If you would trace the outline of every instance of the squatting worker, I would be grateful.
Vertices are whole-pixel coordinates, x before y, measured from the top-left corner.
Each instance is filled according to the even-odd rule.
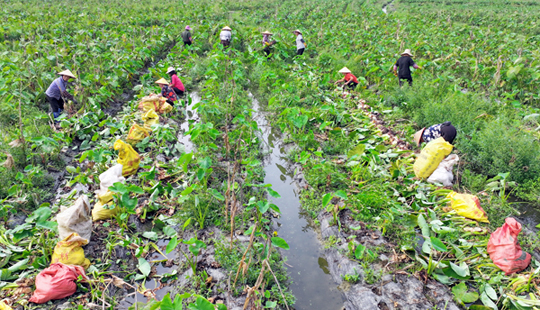
[[[274,43],[275,45],[275,41],[270,41],[270,37],[274,34],[270,33],[272,32],[266,31],[262,33],[263,35],[263,39],[262,41],[264,50],[263,48],[263,50],[267,57],[268,59],[271,53],[271,47]]]
[[[228,26],[225,26],[222,30],[220,34],[221,45],[222,43],[223,47],[227,47],[230,46],[231,41],[232,37],[232,32],[231,34],[232,29]]]
[[[161,95],[167,99],[166,102],[172,105],[174,105],[174,103],[177,99],[177,97],[173,89],[169,86],[169,82],[162,78],[155,82],[155,83],[159,85],[161,87],[162,91],[161,90]]]
[[[410,67],[417,69],[421,68],[413,61],[411,51],[410,49],[406,49],[401,55],[402,56],[398,59],[393,68],[394,74],[398,76],[399,81],[399,85],[402,86],[403,84],[403,80],[407,80],[410,86],[412,86],[412,77]],[[397,71],[398,69],[399,67],[399,71]]]
[[[301,55],[303,54],[305,49],[307,46],[306,42],[304,40],[301,32],[298,29],[293,31],[293,32],[296,36],[296,43],[297,51],[297,55]]]
[[[344,82],[343,87],[344,90],[347,87],[352,90],[356,88],[359,83],[356,76],[353,75],[350,70],[346,67],[344,67],[338,72],[344,74],[343,80],[342,78],[334,83],[336,84]]]
[[[452,144],[457,134],[456,128],[448,121],[443,123],[434,125],[427,128],[423,128],[417,132],[416,132],[414,136],[414,140],[419,147],[422,142],[427,143],[431,141],[440,137],[443,137],[447,142]]]
[[[58,118],[64,109],[65,99],[74,100],[73,96],[66,91],[67,83],[71,78],[76,79],[75,75],[69,70],[65,70],[57,74],[61,77],[59,77],[52,82],[48,88],[45,93],[47,98],[49,102],[55,119]]]
[[[182,82],[178,77],[176,71],[173,67],[169,67],[167,70],[167,75],[168,73],[171,78],[171,82],[169,86],[171,87],[178,97],[184,96],[185,88]]]
[[[184,46],[191,45],[192,45],[193,41],[192,35],[190,31],[191,30],[192,30],[190,26],[188,25],[187,25],[184,32],[182,32],[181,36],[183,40],[184,44]]]

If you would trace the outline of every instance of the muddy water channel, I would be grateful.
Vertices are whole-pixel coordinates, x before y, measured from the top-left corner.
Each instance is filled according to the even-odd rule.
[[[294,164],[287,159],[279,128],[271,126],[265,117],[257,100],[253,97],[254,118],[262,132],[262,136],[264,148],[265,184],[272,184],[272,188],[280,194],[282,198],[272,198],[272,202],[280,208],[282,215],[277,221],[276,228],[278,235],[286,240],[290,247],[289,251],[282,251],[287,258],[286,263],[288,273],[292,280],[290,287],[297,300],[293,308],[298,310],[317,309],[334,310],[343,309],[343,302],[340,291],[329,273],[327,262],[322,251],[322,246],[317,237],[317,233],[308,214],[303,213],[299,198],[299,190],[294,179],[296,173]]]

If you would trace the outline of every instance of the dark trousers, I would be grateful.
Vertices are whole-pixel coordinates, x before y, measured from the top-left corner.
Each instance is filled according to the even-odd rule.
[[[226,40],[221,40],[221,44],[225,47],[231,46],[230,45],[230,41]]]
[[[266,55],[267,59],[268,57],[269,59],[271,52],[270,46],[266,46],[263,50]]]
[[[343,89],[348,88],[352,90],[353,90],[357,87],[358,83],[352,82],[350,82],[350,83],[343,86]]]
[[[184,46],[189,46],[187,45],[191,46],[192,44],[192,42],[188,42],[184,41]]]
[[[184,91],[181,90],[175,87],[172,87],[172,88],[178,97],[180,97],[184,96]]]
[[[62,97],[59,99],[47,96],[46,96],[48,101],[49,101],[54,117],[55,118],[57,118],[61,113],[64,109],[64,101]]]
[[[297,49],[297,55],[303,55],[305,48],[300,48],[302,49]]]
[[[410,86],[412,86],[412,78],[404,78],[400,77],[399,79],[399,83],[400,87],[402,87],[405,80],[406,81],[407,81]]]

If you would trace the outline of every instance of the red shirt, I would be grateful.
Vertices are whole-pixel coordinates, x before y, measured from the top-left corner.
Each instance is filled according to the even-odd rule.
[[[183,84],[176,74],[173,74],[172,77],[171,87],[175,87],[182,91],[185,91],[184,85]]]
[[[356,77],[351,73],[346,73],[345,76],[345,81],[347,81],[347,82],[351,80],[355,83],[358,84],[358,81]]]

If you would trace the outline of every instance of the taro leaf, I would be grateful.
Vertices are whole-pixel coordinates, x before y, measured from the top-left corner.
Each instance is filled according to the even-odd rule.
[[[326,207],[332,198],[333,197],[333,193],[329,193],[325,195],[324,195],[322,203],[323,204],[323,208]]]
[[[432,275],[435,279],[441,283],[446,285],[450,285],[454,283],[454,280],[453,280],[449,277],[447,275],[434,272]]]
[[[498,310],[498,308],[496,304],[492,301],[486,293],[487,292],[484,292],[480,295],[480,299],[484,305],[493,309]]]
[[[469,268],[467,264],[465,262],[461,262],[459,266],[451,262],[450,261],[450,265],[453,271],[455,271],[458,276],[465,277],[470,276]]]
[[[431,254],[432,247],[431,240],[429,239],[425,239],[423,244],[422,245],[422,251],[427,254]]]
[[[129,185],[128,190],[128,191],[132,193],[143,194],[145,193],[144,190],[140,187],[136,185]]]
[[[147,260],[143,258],[139,258],[138,261],[138,268],[145,277],[148,277],[151,271],[151,267]]]
[[[470,303],[474,302],[479,299],[478,298],[478,293],[476,292],[467,292],[468,288],[464,282],[462,282],[457,285],[456,285],[452,288],[452,292],[456,298],[460,303]]]
[[[196,301],[195,303],[192,303],[188,305],[188,309],[193,310],[215,310],[214,305],[204,298],[199,296]]]
[[[130,197],[129,193],[124,193],[121,197],[121,202],[124,207],[128,210],[135,210],[136,207],[138,203],[138,199],[136,198],[130,198]]]
[[[282,248],[286,250],[290,250],[288,249],[290,248],[286,241],[282,238],[278,237],[272,237],[271,240],[273,246]]]
[[[270,208],[270,204],[268,202],[264,202],[260,201],[258,202],[257,203],[257,207],[260,213],[262,214],[266,213],[269,208]]]
[[[472,310],[491,310],[492,308],[484,306],[485,305],[472,305],[467,309]]]
[[[164,234],[170,237],[172,237],[176,235],[176,231],[173,227],[169,226],[165,226],[163,229]]]
[[[145,232],[144,232],[142,236],[145,238],[155,241],[157,241],[158,237],[157,233],[152,231],[147,231]]]
[[[270,208],[274,211],[279,214],[281,214],[281,212],[279,208],[279,207],[274,204],[270,204]]]
[[[281,198],[280,194],[276,191],[272,190],[274,189],[268,188],[267,189],[268,192],[272,197],[277,198]]]
[[[444,252],[448,251],[447,246],[443,244],[441,240],[435,237],[431,237],[430,240],[431,240],[431,244],[435,250],[439,251],[440,252]]]
[[[225,199],[224,197],[220,192],[213,188],[212,188],[208,189],[208,190],[213,197],[220,201],[224,201]]]
[[[190,244],[188,248],[190,252],[196,256],[200,254],[201,249],[206,249],[207,245],[203,242],[194,238],[192,238],[188,241],[189,243],[187,244]]]
[[[365,253],[366,247],[364,245],[360,244],[356,247],[355,252],[355,258],[358,259],[362,259],[363,255],[364,257],[364,251]]]
[[[308,116],[306,115],[301,115],[294,117],[292,121],[295,127],[300,128],[301,128],[306,124],[308,120]]]
[[[122,183],[121,182],[117,182],[108,188],[108,189],[113,192],[123,194],[127,193],[128,191],[127,187]]]
[[[337,196],[345,200],[349,199],[347,198],[347,194],[346,192],[342,190],[338,190],[337,192],[336,190],[335,196]]]
[[[206,170],[211,167],[212,163],[212,159],[211,161],[210,157],[206,157],[204,158],[198,162],[199,166]]]
[[[354,155],[358,155],[359,156],[363,154],[366,148],[366,145],[364,144],[359,144],[354,148],[350,150],[347,154],[348,158],[350,158],[354,156]]]
[[[178,237],[176,236],[174,236],[169,242],[166,248],[166,249],[165,253],[168,254],[172,252],[178,245],[179,244]]]
[[[428,238],[430,238],[430,230],[428,225],[423,215],[424,214],[419,214],[417,220],[418,224],[421,229],[423,237],[427,239]]]
[[[277,302],[275,301],[273,301],[267,300],[265,306],[265,308],[272,308],[272,309],[276,307],[277,306]]]
[[[463,277],[458,275],[451,267],[448,267],[443,269],[443,273],[448,276],[451,277],[462,280],[468,279],[471,277],[467,276]]]
[[[74,167],[69,165],[67,166],[66,167],[66,171],[72,174],[76,173],[77,171],[78,170]]]
[[[202,168],[199,168],[197,172],[197,178],[200,180],[202,180],[204,177],[206,173],[206,170]]]
[[[26,220],[27,223],[31,222],[34,220],[36,220],[36,222],[42,222],[48,219],[52,213],[52,210],[48,207],[40,207],[40,208],[34,211]]]
[[[496,291],[490,286],[492,285],[486,284],[484,289],[484,293],[490,298],[495,301],[499,300],[498,299]]]
[[[168,293],[163,297],[160,307],[161,310],[176,310],[171,299],[170,294],[171,293]],[[180,307],[179,309],[181,309]]]

